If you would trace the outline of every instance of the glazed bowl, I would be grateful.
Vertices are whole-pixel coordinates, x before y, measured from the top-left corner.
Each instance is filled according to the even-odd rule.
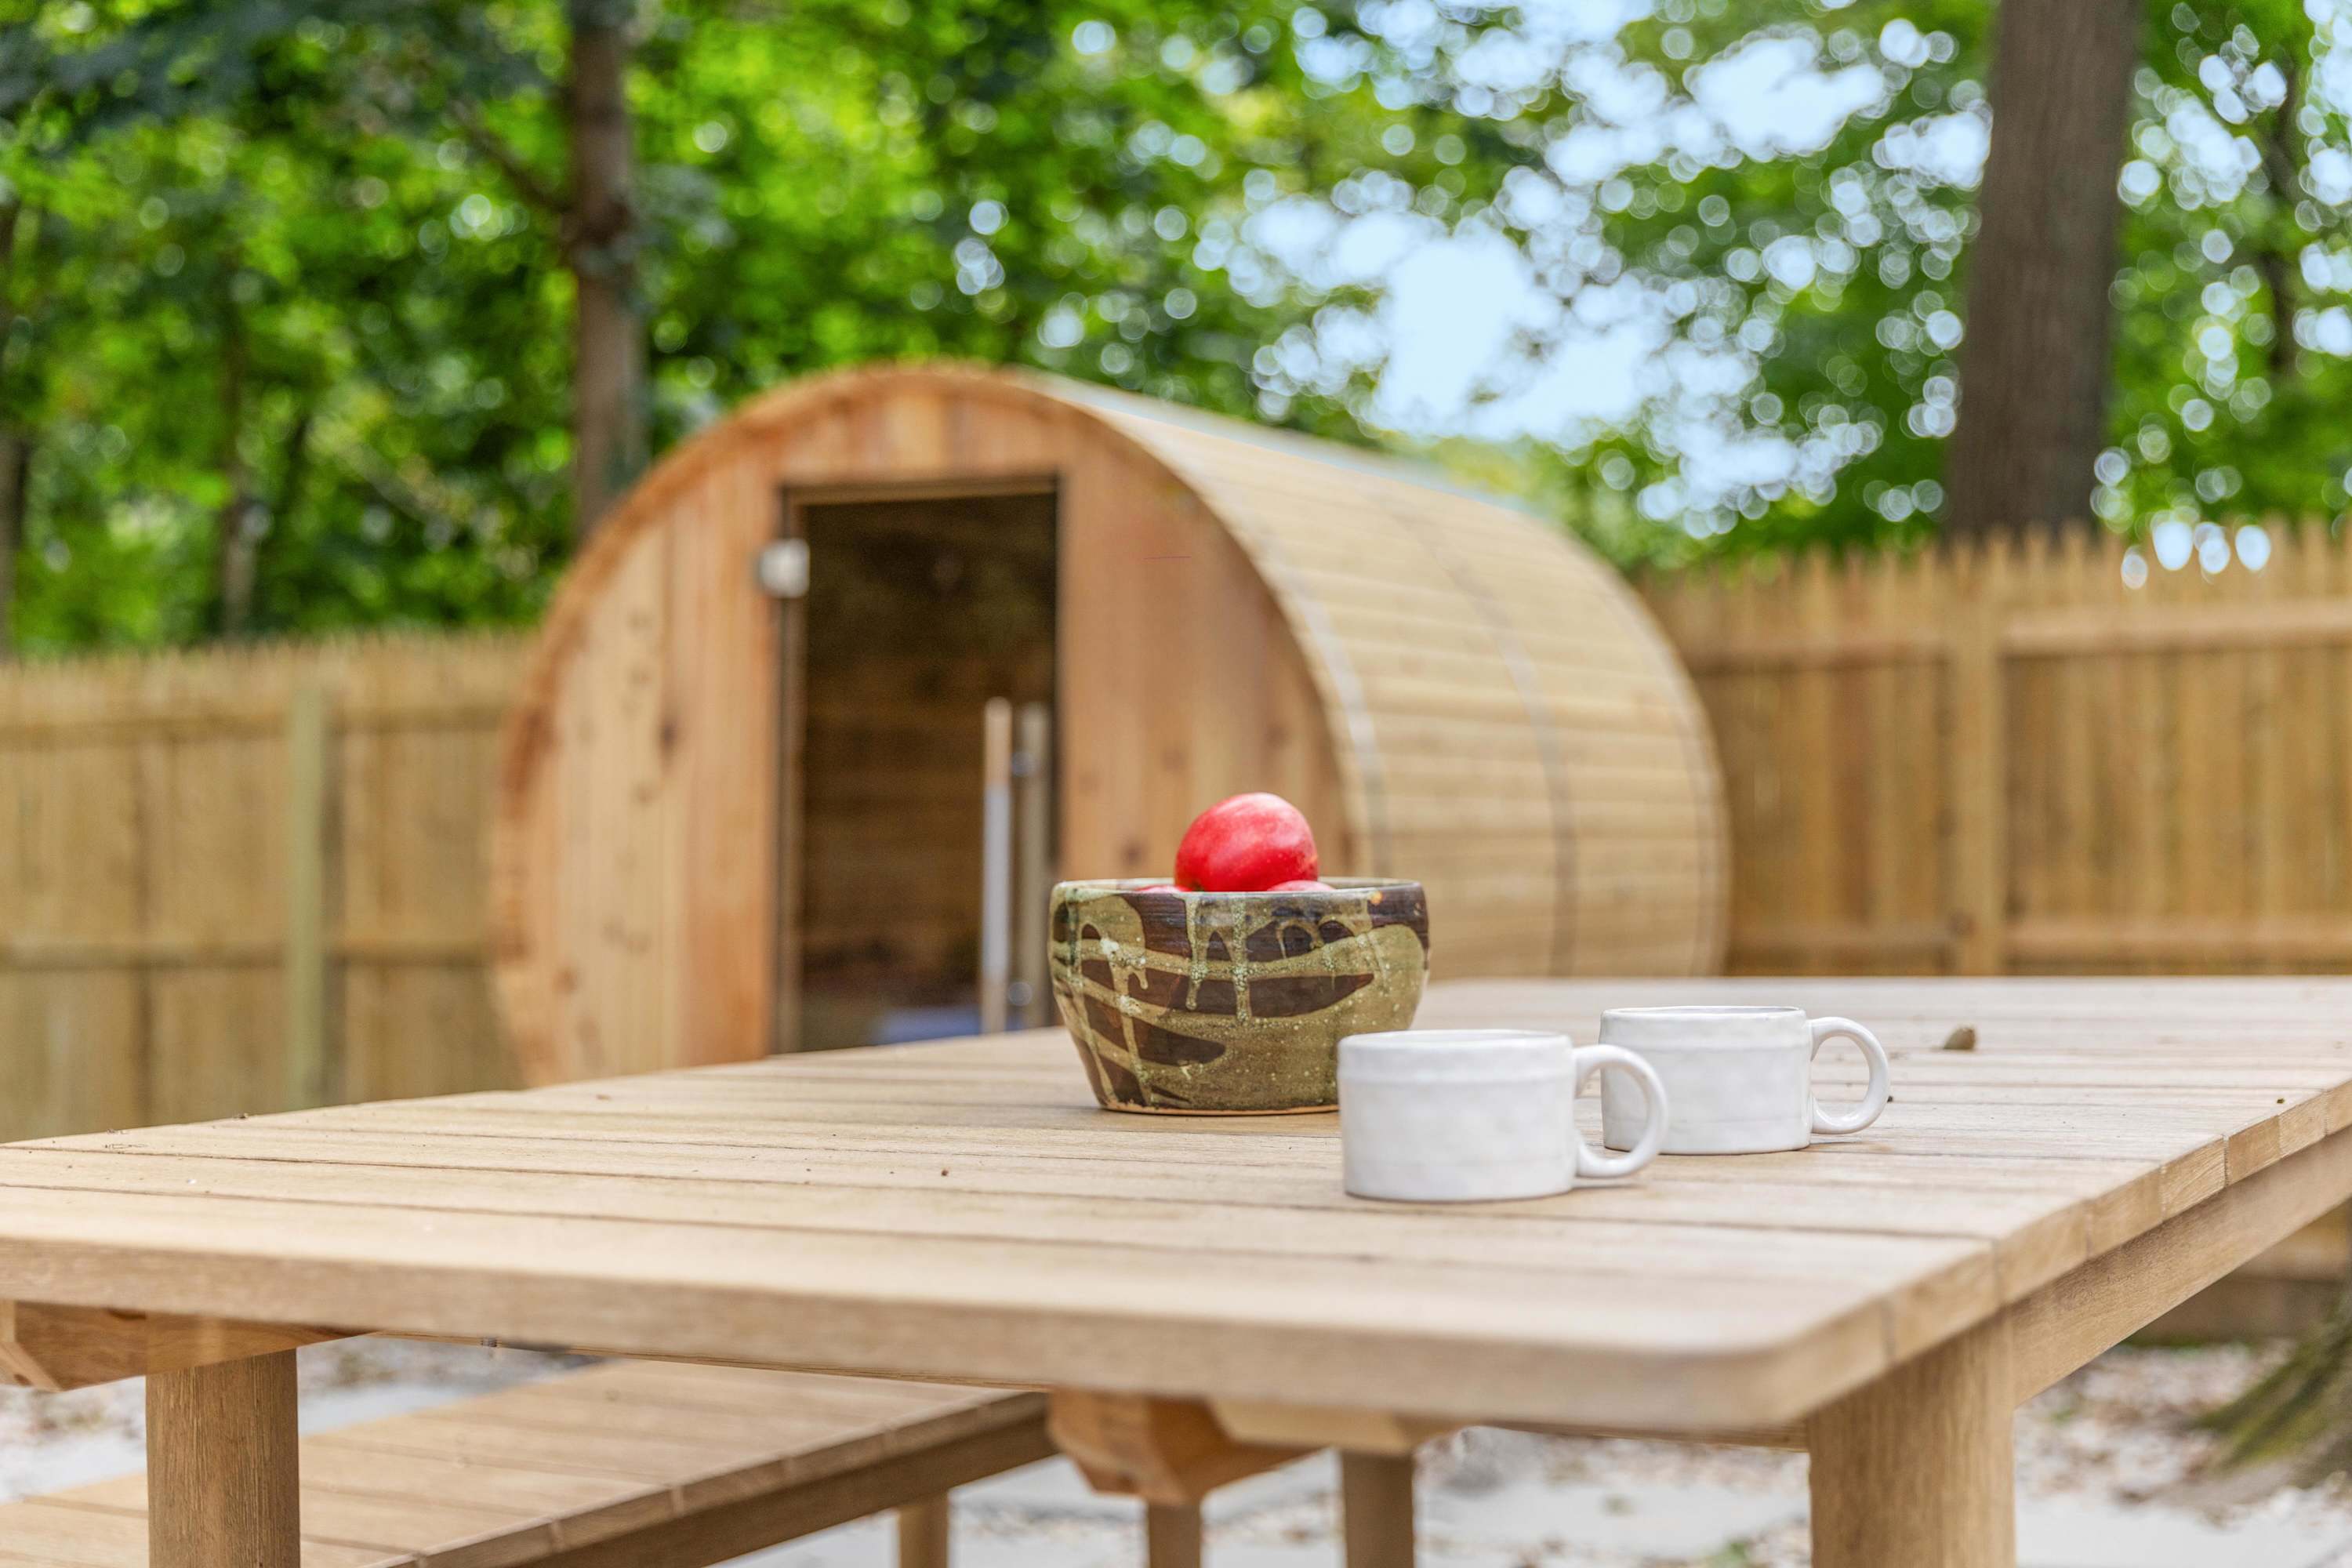
[[[1244,1114],[1327,1110],[1336,1107],[1338,1041],[1348,1035],[1407,1027],[1417,1010],[1428,966],[1428,924],[1423,888],[1409,880],[1339,879],[1327,891],[1185,893],[1136,880],[1067,881],[1054,889],[1050,951],[1055,998],[1099,1103],[1116,1110],[1195,1114]]]

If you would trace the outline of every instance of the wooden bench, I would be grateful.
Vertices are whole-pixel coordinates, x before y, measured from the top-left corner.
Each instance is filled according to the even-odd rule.
[[[898,1509],[903,1568],[940,1568],[947,1559],[947,1490],[1053,1455],[1043,1396],[982,1389],[659,1363],[615,1362],[440,1406],[303,1438],[299,1456],[303,1568],[698,1568],[880,1511]],[[135,1475],[0,1507],[0,1563],[14,1568],[145,1568],[149,1555],[145,1476]]]

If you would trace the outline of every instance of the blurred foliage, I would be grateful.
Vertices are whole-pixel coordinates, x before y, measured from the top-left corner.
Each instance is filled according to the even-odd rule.
[[[1871,99],[1817,152],[1725,140],[1711,163],[1686,153],[1626,169],[1592,184],[1602,254],[1661,293],[1675,350],[1714,363],[1656,394],[1633,427],[1537,458],[1538,481],[1585,511],[1616,519],[1617,553],[1675,559],[1711,546],[1738,552],[1893,542],[1927,531],[1943,500],[1941,440],[1954,428],[1963,302],[1962,252],[1974,222],[1975,151],[1990,122],[1984,89],[1992,7],[1971,0],[1867,0],[1825,12],[1820,27],[1780,34],[1829,79]],[[1669,4],[1654,21],[1627,30],[1629,58],[1687,82],[1692,61],[1722,60],[1756,37],[1738,8]],[[1719,470],[1711,483],[1685,470],[1700,465]]]
[[[1907,542],[1933,532],[1944,500],[1942,440],[1954,426],[1975,189],[1991,123],[1986,93],[1993,8],[1980,0],[1788,0],[1769,5],[1663,0],[1606,38],[1561,50],[1562,63],[1511,106],[1512,122],[1540,125],[1494,207],[1466,220],[1507,234],[1553,301],[1488,390],[1507,400],[1615,330],[1649,336],[1623,415],[1525,435],[1508,452],[1445,450],[1491,482],[1515,485],[1625,562]],[[2179,566],[2218,511],[2335,519],[2346,507],[2352,438],[2334,414],[2352,390],[2352,11],[2339,0],[2153,1],[2119,194],[2127,212],[2116,289],[2114,445],[2098,462],[2097,514]],[[1363,327],[1326,314],[1302,331],[1300,386],[1376,388],[1381,358],[1349,353]],[[1471,63],[1511,24],[1445,23],[1413,90],[1460,106]],[[1373,29],[1402,15],[1426,37],[1428,7],[1397,0],[1362,8]],[[1733,78],[1759,112],[1738,120],[1720,111]]]
[[[1401,441],[1528,494],[1623,560],[1907,538],[1932,528],[1955,397],[1965,249],[1983,139],[1989,0],[1665,0],[1496,7],[1424,0],[1316,5],[1108,0],[637,0],[634,90],[646,245],[641,261],[656,449],[776,380],[841,362],[929,353],[1023,362],[1346,438]],[[188,639],[214,624],[215,530],[241,470],[262,520],[256,629],[527,619],[568,552],[568,281],[543,195],[564,178],[560,0],[0,0],[26,19],[0,22],[0,196],[22,206],[5,282],[17,319],[0,348],[0,417],[36,441],[15,631],[22,647]],[[2126,530],[2226,510],[2336,512],[2352,455],[2328,410],[2352,385],[2352,146],[2335,82],[2352,99],[2352,36],[2333,0],[2152,5],[2125,199],[2115,447],[2102,461],[2102,515]],[[1389,282],[1349,251],[1350,247],[1507,244],[1530,302],[1450,428],[1398,417]],[[1626,366],[1614,410],[1553,416],[1529,388],[1591,363]],[[1786,105],[1759,128],[1723,110],[1739,94]],[[1612,333],[1633,360],[1588,359]]]
[[[2117,280],[2118,350],[2115,446],[2100,458],[2097,509],[2112,526],[2186,539],[2188,528],[2218,513],[2336,519],[2346,508],[2352,435],[2340,413],[2352,388],[2352,12],[2320,0],[2239,0],[2231,5],[2163,5],[2140,85],[2141,112],[2119,185],[2127,207],[2124,265]]]
[[[207,626],[225,445],[234,438],[268,510],[255,625],[274,630],[362,622],[513,620],[531,614],[566,552],[566,279],[529,186],[562,179],[561,13],[556,5],[194,0],[163,5],[58,5],[0,38],[0,172],[32,215],[18,246],[7,415],[38,434],[18,617],[20,645],[188,638]],[[775,380],[833,363],[909,354],[1024,360],[1241,414],[1254,406],[1250,356],[1289,308],[1278,280],[1222,261],[1256,182],[1328,185],[1377,153],[1383,114],[1369,93],[1310,97],[1286,48],[1286,14],[1205,5],[838,0],[824,5],[669,0],[644,10],[635,88],[656,445],[666,444]],[[250,385],[242,431],[222,428],[221,370],[233,335],[244,338]],[[1307,405],[1299,423],[1351,429],[1339,409]]]

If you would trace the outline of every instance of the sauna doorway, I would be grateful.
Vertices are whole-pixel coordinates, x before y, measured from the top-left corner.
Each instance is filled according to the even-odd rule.
[[[785,601],[783,637],[777,1044],[781,1049],[823,1049],[967,1034],[981,1028],[982,946],[1010,942],[1002,921],[1028,915],[1012,906],[1009,800],[999,791],[995,898],[983,900],[988,778],[1008,773],[1006,704],[1026,736],[1048,726],[1055,688],[1057,505],[1049,481],[959,490],[793,492],[784,497],[783,539],[804,542],[803,592]],[[1053,769],[1048,762],[1022,784],[1027,865],[1051,864]],[[985,715],[992,699],[1000,702],[995,736]],[[998,907],[994,935],[983,905],[991,900]],[[1043,910],[1043,889],[1021,889]]]

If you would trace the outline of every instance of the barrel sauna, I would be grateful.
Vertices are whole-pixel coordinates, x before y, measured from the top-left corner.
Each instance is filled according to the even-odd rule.
[[[525,1073],[537,1081],[721,1060],[876,1036],[858,987],[902,994],[903,1012],[970,985],[980,879],[982,703],[994,696],[1052,707],[1052,862],[1064,877],[1164,876],[1189,818],[1226,794],[1268,788],[1294,799],[1316,823],[1327,874],[1412,876],[1427,886],[1434,975],[1685,974],[1718,968],[1725,946],[1727,852],[1720,779],[1705,716],[1670,647],[1620,578],[1557,526],[1402,462],[1097,387],[1013,370],[898,364],[826,374],[773,390],[678,447],[628,494],[569,572],[551,605],[506,731],[492,851],[499,994]]]

